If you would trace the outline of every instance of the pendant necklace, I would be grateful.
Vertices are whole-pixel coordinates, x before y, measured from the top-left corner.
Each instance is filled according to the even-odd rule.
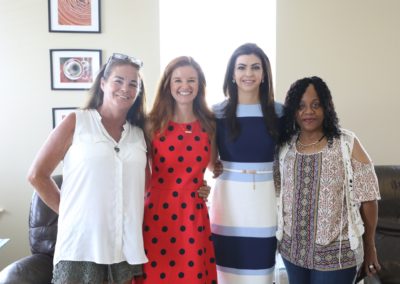
[[[188,134],[191,134],[192,132],[192,126],[189,124],[185,124],[185,126],[182,126],[182,124],[178,124],[182,131],[183,131]]]

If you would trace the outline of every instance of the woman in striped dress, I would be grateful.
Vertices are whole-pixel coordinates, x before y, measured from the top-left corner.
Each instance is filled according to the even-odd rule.
[[[217,179],[215,189],[212,194],[210,214],[217,261],[218,283],[240,283],[264,284],[273,282],[276,246],[276,200],[272,172],[275,144],[278,134],[278,115],[281,107],[274,102],[274,97],[270,63],[265,53],[256,44],[244,44],[235,50],[228,63],[223,89],[227,100],[213,107],[217,120],[217,142],[219,157],[223,165],[223,172]]]

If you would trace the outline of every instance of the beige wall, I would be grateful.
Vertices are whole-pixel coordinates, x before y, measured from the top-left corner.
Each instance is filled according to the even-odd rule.
[[[38,1],[26,0],[12,1],[0,0],[0,86],[1,90],[0,119],[1,142],[0,153],[0,208],[5,208],[6,212],[0,215],[0,238],[10,237],[12,241],[0,250],[0,270],[13,260],[29,254],[27,217],[32,190],[26,180],[26,173],[37,151],[52,128],[52,107],[60,107],[81,106],[85,97],[86,91],[54,91],[50,90],[49,59],[49,49],[64,48],[101,49],[103,53],[103,62],[114,52],[121,52],[141,58],[145,63],[143,71],[148,94],[153,94],[160,71],[159,40],[158,1],[123,0],[109,1],[101,1],[102,5],[101,17],[102,30],[101,34],[63,33],[48,33],[48,24],[47,1]]]
[[[0,152],[0,208],[5,208],[6,212],[0,215],[0,238],[11,237],[11,242],[0,250],[0,269],[12,261],[29,253],[27,234],[27,217],[32,189],[26,181],[25,174],[36,152],[51,129],[51,107],[79,106],[84,100],[84,91],[50,91],[49,48],[86,48],[103,49],[103,61],[113,52],[121,52],[134,55],[143,59],[145,63],[144,73],[148,94],[153,94],[159,74],[159,50],[158,1],[121,0],[111,1],[102,1],[102,34],[69,34],[48,32],[47,1],[36,1],[28,0],[12,1],[0,0],[0,84],[1,88],[0,129],[2,134]],[[356,132],[377,164],[400,164],[400,153],[396,146],[400,140],[396,112],[400,104],[400,96],[396,82],[399,73],[400,59],[398,52],[400,48],[400,18],[396,15],[400,9],[399,0],[352,0],[323,1],[315,0],[277,0],[277,98],[282,101],[289,85],[297,79],[305,76],[318,75],[324,78],[331,88],[342,125]]]
[[[306,76],[317,75],[325,79],[331,90],[342,127],[350,129],[356,133],[376,164],[400,164],[400,151],[398,147],[400,139],[399,122],[400,90],[397,84],[399,80],[400,52],[400,0],[355,0],[351,1],[343,0],[330,1],[310,0],[277,0],[277,89],[278,99],[282,100],[291,83],[298,79]]]

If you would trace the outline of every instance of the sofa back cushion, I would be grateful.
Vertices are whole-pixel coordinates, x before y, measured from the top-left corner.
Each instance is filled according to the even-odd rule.
[[[374,167],[378,178],[381,196],[382,199],[379,202],[379,215],[375,241],[379,260],[382,267],[382,269],[379,274],[380,283],[400,283],[400,261],[399,257],[400,253],[400,172],[400,166],[391,166],[383,165]]]
[[[400,232],[400,166],[380,165],[382,166],[375,166],[375,170],[378,178],[380,191],[381,195],[381,199],[379,202],[379,211],[378,228],[383,229],[393,229]]]
[[[54,254],[55,242],[56,244],[57,231],[58,215],[43,202],[35,191],[33,194],[31,203],[29,219],[29,238],[32,255],[39,253],[48,255],[52,257]],[[57,175],[52,177],[61,189],[62,179],[62,175]]]

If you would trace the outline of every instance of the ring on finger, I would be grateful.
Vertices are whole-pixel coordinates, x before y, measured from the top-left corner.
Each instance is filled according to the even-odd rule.
[[[372,265],[371,263],[368,267],[369,269],[373,269],[374,267],[373,263]]]

